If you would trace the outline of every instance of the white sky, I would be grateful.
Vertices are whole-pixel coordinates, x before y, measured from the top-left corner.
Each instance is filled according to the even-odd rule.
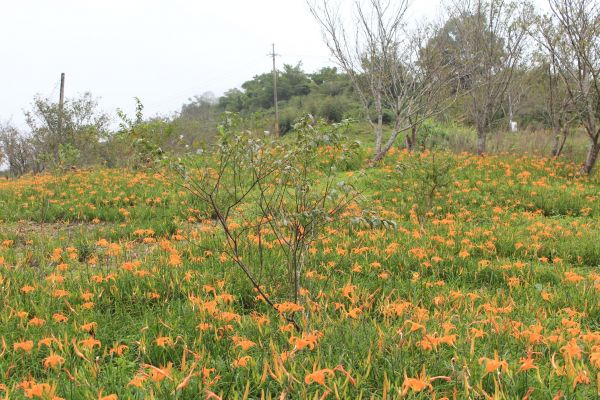
[[[66,97],[89,91],[100,100],[101,108],[112,115],[119,106],[131,114],[133,107],[133,96],[139,97],[145,107],[145,115],[168,114],[177,110],[191,96],[211,90],[218,96],[228,89],[239,86],[257,74],[271,70],[271,59],[267,56],[274,41],[279,55],[278,64],[303,62],[304,70],[311,73],[324,65],[333,65],[322,39],[320,29],[310,14],[303,0],[18,0],[0,0],[0,121],[10,120],[18,126],[23,126],[22,110],[28,108],[35,93],[58,99],[60,72],[66,72]],[[410,10],[411,17],[435,16],[439,9],[439,0],[414,0]]]

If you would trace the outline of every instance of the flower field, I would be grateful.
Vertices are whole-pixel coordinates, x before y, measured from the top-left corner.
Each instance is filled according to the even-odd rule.
[[[434,192],[430,209],[418,215],[420,176],[395,172],[397,162],[410,166],[434,154],[413,155],[393,150],[382,165],[362,171],[349,169],[337,174],[354,182],[362,199],[345,210],[345,219],[327,226],[309,248],[298,302],[291,302],[280,290],[279,246],[268,228],[257,238],[248,232],[250,246],[260,239],[265,268],[255,272],[278,311],[272,309],[248,282],[227,252],[224,234],[199,201],[162,174],[116,170],[73,171],[62,175],[29,176],[0,182],[0,399],[252,399],[259,398],[362,399],[399,398],[432,399],[592,399],[600,396],[600,178],[579,176],[578,166],[547,159],[525,157],[436,154],[437,159],[453,161],[447,186]],[[371,226],[349,222],[367,206],[395,225]],[[300,331],[281,315],[295,315]]]

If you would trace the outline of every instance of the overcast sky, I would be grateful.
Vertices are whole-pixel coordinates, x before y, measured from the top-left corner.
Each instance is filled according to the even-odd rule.
[[[28,108],[35,93],[58,99],[60,72],[66,72],[66,97],[88,91],[99,98],[102,109],[114,116],[115,108],[122,108],[130,113],[133,108],[133,96],[140,97],[145,107],[147,116],[158,114],[167,115],[177,110],[189,97],[209,91],[218,95],[271,68],[271,59],[267,56],[274,41],[279,65],[302,61],[305,71],[312,72],[323,66],[333,65],[318,26],[310,14],[304,0],[4,0],[0,0],[0,121],[10,120],[19,126],[23,125],[22,109]],[[439,11],[439,0],[414,0],[410,10],[411,19],[435,16]]]

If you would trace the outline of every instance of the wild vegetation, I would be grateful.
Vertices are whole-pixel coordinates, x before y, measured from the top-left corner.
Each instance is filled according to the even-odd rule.
[[[207,93],[192,99],[175,116],[147,118],[139,98],[133,117],[117,110],[118,129],[89,93],[59,105],[38,96],[26,114],[27,132],[5,123],[0,130],[0,160],[10,168],[0,188],[0,399],[247,399],[254,398],[373,399],[408,398],[459,399],[588,399],[600,397],[600,175],[593,171],[599,151],[600,93],[598,89],[600,10],[591,0],[550,0],[551,12],[542,17],[529,3],[495,0],[453,3],[443,23],[406,28],[407,2],[354,1],[354,26],[330,0],[315,0],[308,3],[340,68],[325,68],[307,75],[299,64],[279,70],[280,130],[273,125],[273,75],[262,74],[217,98]],[[510,131],[516,120],[521,130]]]
[[[120,167],[135,166],[137,162],[132,150],[140,134],[171,154],[184,155],[202,152],[216,142],[218,117],[225,111],[243,114],[247,129],[289,133],[295,120],[307,114],[333,122],[349,119],[363,122],[349,135],[373,137],[376,162],[394,147],[419,148],[420,136],[429,134],[431,125],[447,139],[446,148],[454,152],[475,151],[479,154],[507,151],[516,154],[534,154],[557,157],[580,163],[584,172],[592,173],[599,151],[600,92],[597,80],[600,73],[600,9],[594,0],[549,0],[550,12],[544,14],[526,1],[478,0],[441,5],[445,17],[438,22],[416,23],[407,19],[408,1],[391,4],[388,0],[369,0],[339,4],[332,0],[311,0],[308,7],[320,25],[337,67],[326,67],[312,73],[304,72],[301,64],[284,66],[276,72],[280,117],[275,130],[272,72],[260,74],[217,98],[209,92],[193,97],[172,116],[138,117],[136,135],[129,135],[128,123],[119,113],[120,130],[109,123],[109,116],[99,111],[96,100],[89,94],[68,98],[62,110],[54,100],[36,97],[26,115],[27,129],[18,129],[7,123],[0,125],[0,159],[12,176],[64,168],[94,166]],[[515,122],[520,129],[513,133]]]
[[[358,148],[344,140],[345,125],[332,126],[306,119],[282,142],[261,134],[245,134],[228,119],[221,127],[220,150],[187,160],[163,162],[142,170],[103,169],[31,176],[0,182],[0,296],[3,307],[0,316],[0,394],[8,398],[399,398],[594,398],[600,373],[600,231],[598,227],[600,181],[581,174],[576,164],[538,157],[454,155],[444,151],[411,152],[392,149],[379,165],[365,170],[374,148]],[[239,144],[255,150],[250,157],[235,150]]]

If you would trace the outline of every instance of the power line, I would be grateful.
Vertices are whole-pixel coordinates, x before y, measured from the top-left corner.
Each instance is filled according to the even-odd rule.
[[[57,80],[52,90],[48,96],[47,97],[47,98],[52,99],[54,96],[60,84],[60,80]]]

